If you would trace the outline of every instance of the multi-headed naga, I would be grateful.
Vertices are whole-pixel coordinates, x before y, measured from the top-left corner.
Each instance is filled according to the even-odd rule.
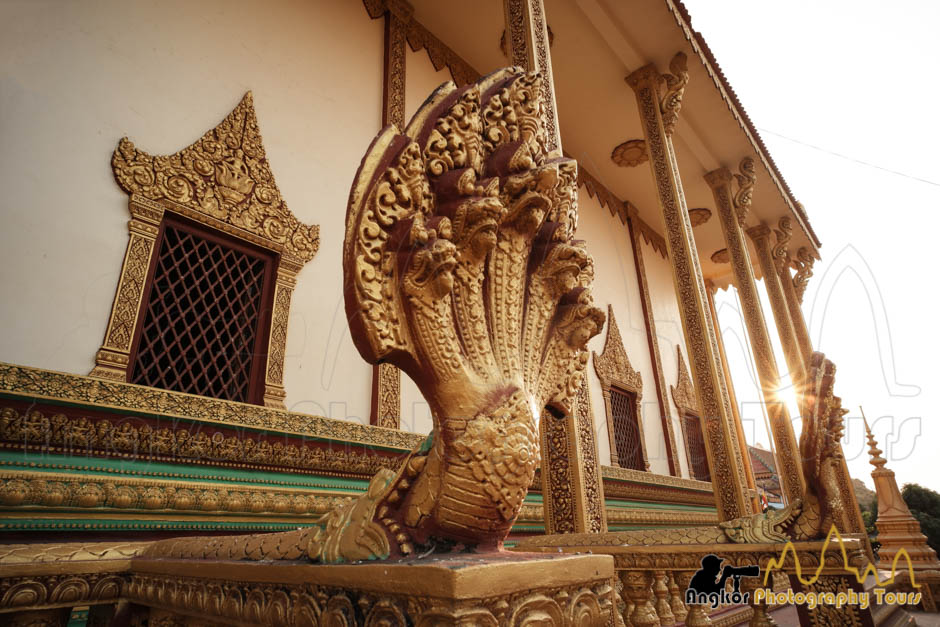
[[[355,346],[369,363],[393,363],[415,381],[431,408],[435,428],[423,446],[410,455],[399,474],[379,477],[370,522],[359,519],[363,542],[347,556],[333,549],[339,528],[348,529],[348,520],[323,534],[326,560],[353,556],[361,551],[374,554],[409,553],[419,546],[448,545],[496,546],[507,534],[519,512],[539,461],[538,418],[569,413],[587,360],[586,342],[603,328],[604,314],[593,305],[589,290],[594,267],[581,242],[573,240],[577,217],[577,163],[571,159],[547,155],[540,75],[507,68],[460,89],[450,82],[437,89],[416,113],[402,134],[391,125],[377,135],[361,164],[350,195],[343,258],[346,310]]]
[[[590,299],[593,264],[582,243],[573,239],[577,218],[577,162],[547,154],[540,75],[507,68],[460,89],[450,82],[435,90],[402,133],[392,125],[382,130],[370,146],[357,173],[349,199],[343,257],[346,311],[355,345],[367,362],[395,364],[415,381],[430,406],[435,427],[425,442],[409,455],[397,473],[387,469],[374,476],[365,495],[326,516],[325,527],[256,536],[175,539],[158,542],[147,549],[148,556],[238,559],[310,559],[327,563],[383,558],[459,547],[497,548],[507,535],[522,506],[540,459],[538,421],[570,413],[587,360],[586,343],[603,328],[605,317]]]

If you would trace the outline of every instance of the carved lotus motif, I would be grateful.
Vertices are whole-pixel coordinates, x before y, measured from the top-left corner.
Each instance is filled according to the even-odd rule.
[[[414,380],[431,406],[435,429],[425,444],[413,453],[395,479],[375,489],[374,521],[360,521],[355,532],[371,539],[379,532],[390,538],[391,552],[409,553],[418,545],[453,543],[495,546],[505,537],[518,513],[539,461],[538,418],[545,408],[559,415],[571,412],[587,359],[586,344],[603,326],[604,314],[594,307],[589,290],[594,267],[582,244],[573,239],[577,218],[577,164],[572,159],[547,157],[540,75],[504,69],[459,90],[451,82],[435,90],[402,133],[389,126],[375,139],[359,168],[350,197],[343,257],[347,316],[355,344],[366,361],[394,363]]]

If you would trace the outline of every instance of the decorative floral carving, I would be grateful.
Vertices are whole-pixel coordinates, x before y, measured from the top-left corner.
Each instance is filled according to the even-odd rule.
[[[57,473],[5,472],[0,474],[0,504],[9,507],[52,507],[85,510],[95,508],[111,510],[169,510],[192,513],[213,512],[290,515],[295,518],[308,518],[306,524],[311,524],[329,512],[340,508],[350,501],[353,497],[327,496],[304,489],[275,489],[259,486],[245,487],[222,484],[72,475],[62,475]]]
[[[688,211],[690,222],[693,228],[700,226],[708,221],[712,217],[712,212],[706,208],[690,208]]]
[[[319,242],[319,227],[301,224],[287,207],[275,182],[267,160],[253,106],[252,94],[248,91],[236,108],[218,125],[189,147],[170,156],[152,156],[138,149],[126,137],[120,141],[112,159],[112,167],[118,184],[129,194],[139,194],[153,201],[167,200],[264,238],[282,247],[285,253],[302,261],[308,261],[315,255]]]
[[[382,427],[394,429],[400,429],[401,409],[400,370],[393,365],[384,363],[377,366],[377,371],[374,375],[377,379],[376,383],[377,387],[375,391],[377,396],[376,417],[376,424]]]
[[[689,74],[687,64],[687,56],[682,52],[678,52],[671,60],[669,66],[671,74],[663,74],[662,78],[666,84],[666,89],[662,97],[660,105],[662,115],[663,127],[667,137],[671,137],[677,125],[684,90],[689,80]]]
[[[263,407],[110,381],[8,364],[0,362],[0,391],[10,394],[40,399],[65,401],[70,404],[89,405],[105,405],[112,409],[150,413],[170,418],[176,417],[287,433],[329,440],[337,440],[403,450],[411,449],[424,439],[422,435],[380,428],[348,421]]]
[[[733,205],[736,212],[738,221],[741,228],[745,228],[746,217],[751,208],[753,197],[753,192],[756,182],[756,165],[754,159],[750,157],[744,157],[740,163],[739,167],[740,173],[734,175],[738,183],[739,187],[733,199]]]
[[[745,498],[747,486],[744,463],[734,427],[730,401],[724,380],[717,371],[717,337],[707,309],[707,295],[687,213],[687,207],[672,143],[661,116],[659,93],[660,75],[654,65],[647,65],[630,74],[626,80],[635,91],[658,197],[663,213],[667,244],[678,296],[679,308],[695,371],[701,375],[702,388],[699,392],[706,422],[704,431],[710,445],[710,459],[716,475],[728,480],[713,483],[717,503],[723,519],[734,519],[749,511]]]
[[[792,280],[796,295],[799,303],[802,304],[805,291],[813,272],[813,266],[816,260],[808,248],[804,247],[799,247],[796,258],[791,260],[791,262],[796,270]]]
[[[726,264],[730,263],[730,257],[729,252],[727,248],[723,248],[714,252],[710,257],[711,261],[717,264]]]
[[[635,167],[648,161],[649,157],[646,148],[645,140],[637,139],[626,141],[616,146],[611,153],[611,159],[617,165],[623,167]]]
[[[788,251],[789,242],[792,236],[792,222],[790,218],[785,216],[780,219],[778,225],[779,228],[774,231],[776,239],[776,243],[772,249],[772,257],[777,271],[780,275],[782,280],[789,278],[789,268],[791,261],[789,250]]]

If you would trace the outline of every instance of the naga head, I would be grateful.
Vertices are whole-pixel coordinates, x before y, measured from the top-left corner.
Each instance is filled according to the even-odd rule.
[[[498,545],[512,527],[539,462],[538,420],[543,411],[570,412],[587,359],[586,344],[603,326],[605,314],[593,306],[590,290],[594,267],[583,243],[573,239],[577,223],[577,162],[548,154],[540,74],[513,69],[500,70],[460,89],[448,82],[432,93],[402,132],[391,125],[381,131],[367,151],[355,179],[348,203],[343,260],[346,311],[355,346],[368,363],[393,363],[414,380],[431,408],[435,428],[425,446],[413,453],[398,476],[375,501],[374,520],[391,539],[389,552],[403,554],[431,544]]]

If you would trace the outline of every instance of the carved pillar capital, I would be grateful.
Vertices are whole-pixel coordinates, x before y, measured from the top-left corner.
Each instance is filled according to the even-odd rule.
[[[728,168],[722,167],[705,174],[704,178],[707,183],[713,190],[723,185],[730,185],[730,184],[734,178],[734,176]]]
[[[769,237],[772,233],[771,229],[763,222],[759,224],[749,228],[746,231],[747,235],[756,243],[760,240],[764,240]]]
[[[625,77],[626,83],[635,91],[643,87],[652,87],[657,89],[657,91],[662,78],[661,74],[654,64],[649,64],[636,70]]]

